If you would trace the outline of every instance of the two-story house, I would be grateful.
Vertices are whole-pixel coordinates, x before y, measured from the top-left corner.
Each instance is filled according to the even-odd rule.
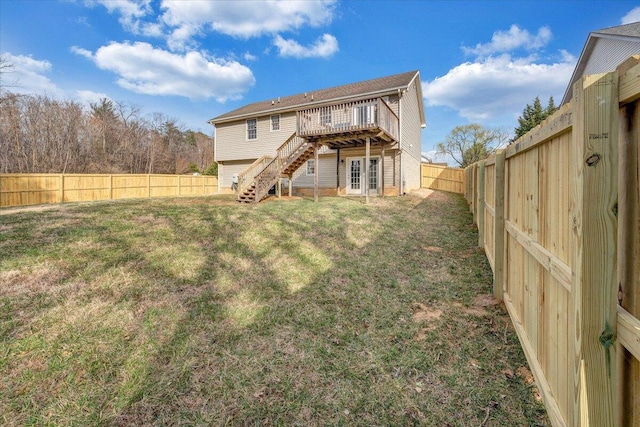
[[[260,201],[273,186],[289,188],[289,194],[310,195],[399,195],[420,187],[421,129],[426,126],[420,77],[418,70],[391,76],[252,103],[209,120],[215,127],[215,159],[218,163],[219,192],[230,192],[236,181],[240,201]]]

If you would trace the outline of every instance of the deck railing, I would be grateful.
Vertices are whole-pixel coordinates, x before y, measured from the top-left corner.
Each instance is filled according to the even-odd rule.
[[[324,135],[337,133],[362,131],[379,128],[384,131],[395,140],[399,140],[399,122],[398,117],[384,100],[378,98],[311,108],[298,111],[298,135],[303,137],[314,135]]]

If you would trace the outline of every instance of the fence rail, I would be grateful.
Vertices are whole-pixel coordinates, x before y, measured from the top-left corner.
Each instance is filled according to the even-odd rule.
[[[494,274],[494,295],[504,301],[537,382],[553,426],[640,426],[640,265],[640,193],[638,153],[640,146],[640,60],[632,58],[612,73],[583,77],[573,88],[573,100],[514,144],[464,171],[464,193],[478,226],[479,244],[484,249]]]
[[[445,191],[459,194],[463,194],[464,190],[464,170],[462,169],[424,163],[421,166],[421,187],[426,188]]]
[[[216,176],[133,174],[0,174],[0,207],[12,207],[29,205],[134,198],[178,196],[200,196],[216,194],[218,183]]]

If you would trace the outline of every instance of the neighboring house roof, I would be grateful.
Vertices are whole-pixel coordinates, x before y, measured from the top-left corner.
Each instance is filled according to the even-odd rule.
[[[271,114],[295,111],[303,107],[337,102],[343,99],[374,97],[388,95],[407,88],[414,79],[418,79],[417,84],[420,96],[422,96],[418,70],[380,78],[323,89],[306,92],[290,96],[281,97],[249,104],[211,119],[209,123],[213,125],[258,115]],[[421,121],[425,124],[424,113],[421,109]]]
[[[585,75],[602,73],[614,71],[620,64],[633,55],[640,53],[640,22],[601,29],[590,33],[583,49],[563,98],[561,105],[564,105],[572,99],[574,83]]]

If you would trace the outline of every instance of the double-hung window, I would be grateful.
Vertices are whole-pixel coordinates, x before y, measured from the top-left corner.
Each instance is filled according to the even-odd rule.
[[[270,117],[271,131],[279,131],[280,129],[280,115],[271,115]]]
[[[306,165],[306,175],[314,175],[315,173],[315,160],[313,159],[308,159]]]
[[[253,140],[257,139],[257,119],[247,119],[246,122],[247,140]]]

